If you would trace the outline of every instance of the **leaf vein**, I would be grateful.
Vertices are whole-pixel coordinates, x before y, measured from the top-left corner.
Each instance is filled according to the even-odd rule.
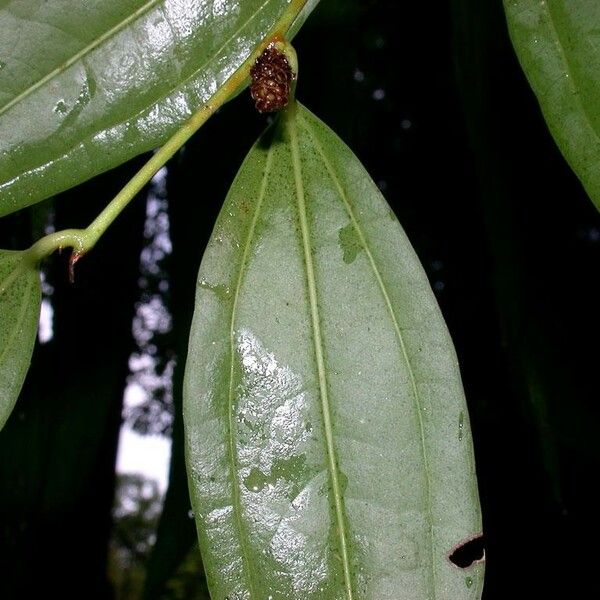
[[[314,146],[321,158],[341,200],[364,249],[369,263],[374,275],[393,324],[394,329],[400,349],[401,356],[407,367],[409,373],[410,383],[419,425],[421,442],[421,450],[426,477],[425,477],[427,501],[427,519],[429,523],[429,530],[431,554],[431,585],[432,598],[436,597],[435,539],[433,528],[433,519],[428,455],[426,447],[423,418],[421,413],[423,404],[412,365],[401,329],[395,314],[388,291],[371,251],[365,235],[359,224],[347,194],[323,148],[317,139],[310,124],[305,118],[300,117],[302,124],[310,136]]]
[[[23,264],[19,261],[8,273],[4,279],[0,280],[0,296],[6,292],[13,284],[16,280],[21,272],[23,268]],[[14,258],[9,256],[5,259],[0,258],[0,266],[11,262]]]
[[[299,146],[295,119],[296,115],[288,113],[285,117],[291,145],[297,204],[304,254],[314,345],[323,418],[326,441],[329,469],[334,500],[337,531],[339,536],[341,554],[346,592],[346,597],[350,600],[354,598],[349,557],[347,534],[340,480],[338,476],[338,468],[331,419],[331,408],[329,398],[326,372],[323,353],[323,343],[322,339],[315,277],[303,181]],[[298,107],[290,107],[296,112]]]
[[[28,307],[27,297],[28,297],[36,279],[32,278],[27,285],[26,291],[24,295],[24,301],[15,324],[15,326],[10,334],[5,346],[0,353],[0,366],[1,366],[8,352],[11,348],[11,345],[20,329],[25,317]]]
[[[265,197],[268,178],[272,164],[273,146],[272,144],[267,155],[264,174],[260,186],[259,195],[244,247],[233,299],[229,334],[230,338],[230,366],[228,400],[228,431],[233,500],[233,506],[237,527],[240,534],[240,546],[242,553],[242,561],[248,583],[250,598],[259,598],[253,588],[253,580],[249,557],[245,541],[245,528],[243,522],[237,459],[237,453],[234,436],[235,423],[233,410],[235,393],[234,384],[234,374],[236,350],[235,333],[235,323],[240,292],[248,258],[250,248],[254,235],[258,218]]]
[[[108,126],[109,129],[113,129],[139,118],[162,101],[166,100],[170,96],[179,92],[183,93],[185,86],[216,60],[219,55],[227,46],[231,41],[238,38],[243,30],[256,18],[272,0],[265,0],[257,10],[251,14],[247,20],[228,38],[224,42],[220,48],[208,59],[175,87],[171,89],[166,93],[160,95],[150,106],[146,106]],[[80,147],[87,152],[86,143],[91,143],[99,132],[92,132],[92,134],[87,136],[71,145],[59,156],[50,161],[44,161],[37,166],[29,168],[26,172],[31,172],[41,169],[45,166],[51,164],[56,163],[67,158],[73,151]],[[10,180],[0,185],[0,191],[3,187],[7,187],[23,175],[20,174]],[[215,92],[204,101],[202,105],[208,107],[217,92]],[[221,84],[224,85],[231,79],[243,64],[243,60],[237,69],[231,73],[227,79]],[[0,108],[0,116],[11,106],[7,106]]]
[[[104,42],[132,23],[139,17],[151,10],[155,5],[164,0],[150,0],[117,23],[111,28],[90,43],[49,73],[23,91],[0,109],[0,116],[51,80],[65,71],[90,53]]]

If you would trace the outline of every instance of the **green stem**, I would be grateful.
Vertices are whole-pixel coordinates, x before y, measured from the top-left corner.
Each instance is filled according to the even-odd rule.
[[[69,247],[74,250],[70,261],[71,275],[74,264],[80,257],[92,249],[106,230],[131,201],[151,179],[155,174],[191,137],[214,113],[219,108],[231,98],[247,78],[252,65],[273,38],[281,39],[309,0],[291,0],[290,4],[269,34],[240,67],[198,111],[164,144],[134,176],[86,229],[69,229],[51,234],[39,240],[27,252],[27,258],[35,264],[58,249]]]
[[[32,245],[26,252],[27,257],[32,263],[37,263],[44,258],[56,250],[68,247],[73,248],[76,253],[83,254],[88,245],[87,238],[87,229],[67,229],[45,236]]]
[[[290,66],[293,76],[292,83],[290,89],[290,96],[289,100],[290,104],[293,104],[295,100],[295,95],[299,71],[298,59],[295,49],[290,42],[285,39],[275,41],[275,47],[286,56],[286,58]]]

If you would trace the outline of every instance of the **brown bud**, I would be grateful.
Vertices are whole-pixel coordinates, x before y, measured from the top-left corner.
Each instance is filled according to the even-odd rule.
[[[256,109],[261,113],[272,112],[280,110],[288,104],[291,84],[293,79],[293,73],[285,54],[272,45],[264,50],[250,70],[252,81],[250,88],[251,95],[255,102]]]

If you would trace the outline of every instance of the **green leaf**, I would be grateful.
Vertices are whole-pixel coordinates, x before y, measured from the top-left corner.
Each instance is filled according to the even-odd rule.
[[[578,176],[596,207],[600,210],[600,46],[598,42],[600,18],[600,4],[595,0],[504,0],[510,35],[522,67],[537,97],[549,128],[566,160]]]
[[[304,3],[297,0],[133,0],[89,0],[83,3],[64,0],[30,0],[26,2],[0,1],[0,183],[0,216],[32,204],[111,168],[138,154],[161,145],[191,114],[210,99],[218,88],[224,84],[271,30],[286,11],[298,12]],[[294,31],[298,29],[315,1],[311,0],[293,24]]]
[[[41,286],[37,269],[27,261],[23,252],[0,250],[0,429],[2,429],[14,407],[30,364],[37,331],[41,300]]]
[[[184,413],[189,482],[202,553],[213,598],[292,599],[454,600],[479,598],[483,583],[483,563],[461,570],[447,559],[454,546],[482,531],[469,423],[455,352],[427,278],[398,221],[359,161],[335,134],[300,105],[288,114],[253,147],[233,184],[200,267],[184,392]]]
[[[307,0],[288,31],[287,36],[289,40],[293,39],[300,29],[310,14],[316,7],[319,3],[320,0]]]

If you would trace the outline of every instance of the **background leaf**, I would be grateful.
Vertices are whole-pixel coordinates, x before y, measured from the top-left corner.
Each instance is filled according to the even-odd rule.
[[[223,208],[200,269],[184,391],[184,415],[190,488],[207,576],[213,596],[303,598],[452,599],[480,597],[484,566],[479,562],[462,572],[446,558],[455,545],[480,532],[481,526],[468,419],[454,349],[422,268],[395,217],[357,159],[335,135],[305,109],[298,107],[298,115],[263,137],[246,158]]]
[[[16,402],[31,361],[40,311],[41,295],[40,279],[36,268],[24,259],[24,253],[0,250],[0,430],[4,426]]]
[[[474,294],[477,279],[494,294],[480,304],[487,308],[476,316],[464,315],[459,330],[473,337],[471,350],[463,358],[473,371],[463,373],[470,399],[476,398],[474,416],[477,441],[477,461],[489,560],[484,598],[497,599],[515,596],[513,582],[506,578],[527,531],[526,559],[529,576],[519,585],[519,598],[590,596],[590,582],[576,580],[564,574],[589,569],[592,559],[569,549],[585,546],[584,539],[599,535],[589,496],[594,494],[584,474],[599,469],[597,353],[593,343],[600,329],[597,311],[600,290],[597,275],[600,253],[600,215],[555,145],[518,63],[506,31],[502,4],[467,0],[454,0],[454,59],[470,149],[464,144],[465,175],[459,180],[462,209],[453,222],[452,234],[465,237],[463,263],[479,263],[480,275],[471,275],[470,291],[456,292],[455,304]],[[488,326],[474,334],[487,313],[498,315],[498,335]],[[566,274],[568,285],[550,285],[559,273]],[[476,217],[471,226],[460,225],[468,210]],[[486,246],[474,251],[477,235],[485,238]],[[489,343],[488,349],[478,359],[476,347]],[[516,489],[522,490],[518,504],[511,507]],[[506,424],[510,424],[510,445],[506,445]]]
[[[159,146],[232,75],[274,25],[293,0],[232,0],[224,3],[219,0],[97,0],[75,3],[63,0],[33,0],[25,2],[0,2],[0,204],[0,216],[29,205],[83,181],[140,153]],[[294,25],[296,30],[308,13],[304,10]]]
[[[523,69],[537,97],[550,130],[566,159],[581,180],[596,207],[600,209],[600,46],[598,41],[600,18],[600,4],[595,0],[504,0],[510,35]]]
[[[52,594],[64,600],[76,600],[84,593],[94,600],[117,597],[107,580],[107,558],[110,532],[116,519],[111,514],[115,493],[115,460],[121,423],[123,392],[129,371],[128,360],[135,346],[131,336],[135,302],[139,299],[137,282],[146,211],[144,202],[136,202],[123,214],[120,226],[107,230],[104,244],[119,251],[93,251],[77,267],[75,284],[70,284],[67,275],[68,252],[43,262],[46,336],[36,344],[32,364],[16,407],[0,435],[0,546],[4,564],[0,587],[0,598],[35,597]],[[52,213],[52,224],[59,230],[74,222],[89,222],[110,196],[124,184],[138,165],[130,164],[87,184],[80,192],[87,202],[59,201]],[[30,209],[0,220],[0,236],[4,226],[17,231],[19,221],[29,222]],[[40,230],[29,227],[12,245],[22,246],[39,237]],[[43,212],[48,207],[40,204],[34,208]],[[12,244],[9,235],[4,244]]]

